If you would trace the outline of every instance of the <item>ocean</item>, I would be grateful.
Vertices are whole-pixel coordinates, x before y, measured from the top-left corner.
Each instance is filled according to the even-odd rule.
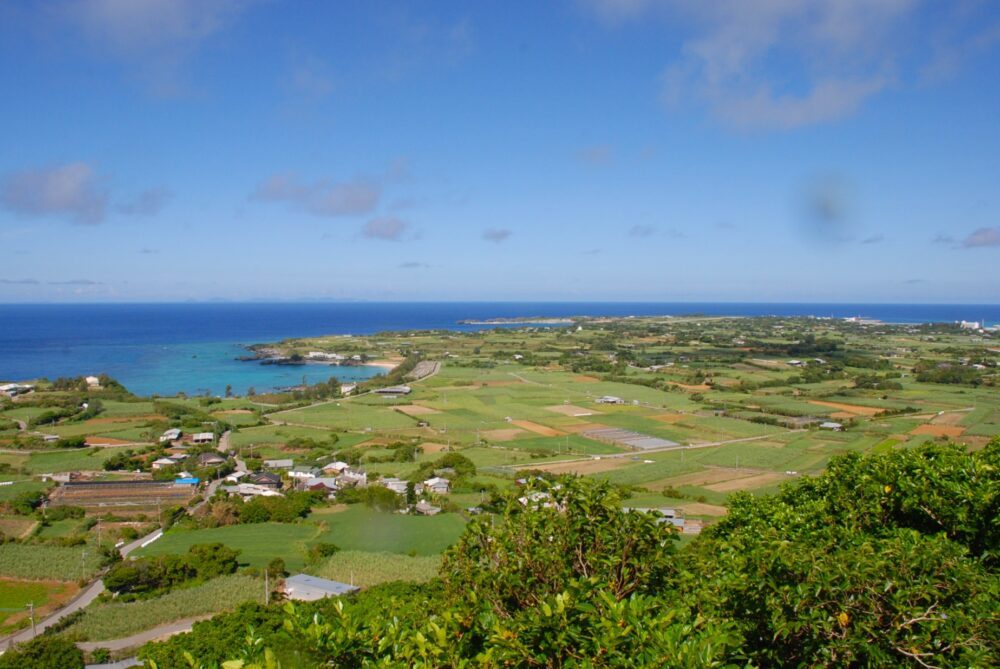
[[[343,382],[367,378],[382,371],[371,367],[282,367],[235,360],[246,352],[243,346],[286,338],[335,334],[367,334],[391,330],[424,329],[477,330],[484,326],[458,324],[462,320],[548,316],[704,315],[862,317],[897,323],[948,322],[985,319],[988,324],[1000,323],[1000,305],[830,304],[759,303],[501,302],[431,302],[423,303],[253,303],[0,305],[0,382],[107,373],[138,394],[221,394],[228,383],[240,395],[252,387],[259,392],[306,382],[313,383],[335,376]]]

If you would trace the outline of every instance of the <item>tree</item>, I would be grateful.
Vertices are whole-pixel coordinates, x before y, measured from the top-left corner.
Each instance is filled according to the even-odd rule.
[[[50,636],[41,636],[20,644],[0,656],[0,669],[83,669],[85,665],[83,653],[76,646],[73,642],[62,638]]]
[[[563,592],[574,580],[595,578],[618,600],[640,593],[653,593],[662,588],[673,569],[672,551],[677,537],[671,525],[659,523],[657,514],[622,511],[619,494],[606,483],[586,479],[564,478],[553,484],[544,480],[535,480],[521,492],[521,497],[507,496],[500,518],[481,517],[471,522],[457,544],[446,553],[441,571],[449,593],[462,599],[473,590],[482,601],[489,602],[494,613],[503,617],[511,617],[524,608],[538,605],[543,599]]]
[[[227,384],[225,388],[225,397],[230,398],[233,396],[233,389],[231,384]]]

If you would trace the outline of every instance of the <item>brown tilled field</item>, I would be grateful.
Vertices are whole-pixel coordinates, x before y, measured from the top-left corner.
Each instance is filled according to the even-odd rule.
[[[814,405],[837,409],[842,412],[846,412],[855,416],[859,415],[866,416],[875,416],[884,413],[885,409],[864,406],[818,400],[810,400],[809,402]]]
[[[711,504],[694,502],[690,503],[685,502],[684,504],[678,507],[684,514],[689,515],[720,516],[726,515],[727,511],[726,507]]]
[[[610,471],[632,463],[622,458],[606,458],[598,460],[595,459],[571,462],[535,465],[524,465],[528,469],[537,469],[556,474],[563,474],[570,473],[582,476]]]
[[[930,422],[935,425],[952,425],[950,426],[960,425],[963,420],[967,417],[968,412],[947,412],[933,417]]]
[[[787,479],[786,475],[775,472],[764,472],[750,477],[746,477],[704,486],[707,489],[716,492],[729,492],[741,490],[747,490],[769,486]]]
[[[945,425],[925,424],[911,430],[910,434],[915,435],[929,435],[937,437],[941,436],[945,437],[954,438],[961,436],[965,431],[964,427],[949,425]]]
[[[738,479],[751,477],[759,473],[759,470],[739,468],[711,468],[688,474],[671,477],[644,486],[655,489],[659,488],[685,486],[704,486]]]
[[[671,381],[670,384],[671,385],[681,388],[686,391],[698,393],[710,391],[712,387],[705,384],[700,384],[694,385]]]
[[[650,417],[654,420],[666,423],[676,423],[681,421],[688,417],[686,414],[675,413],[671,414],[663,414]]]
[[[561,436],[567,433],[530,421],[524,420],[516,420],[511,423],[529,431],[545,436]]]
[[[100,436],[88,436],[86,439],[86,445],[92,447],[128,445],[136,442],[131,441]]]
[[[505,429],[495,429],[481,432],[482,437],[489,441],[496,442],[502,442],[514,440],[520,435],[525,434],[524,430],[513,428],[509,428]]]
[[[430,442],[425,442],[419,445],[425,454],[433,454],[441,452],[447,450],[448,446],[445,444]]]
[[[610,426],[598,423],[588,423],[576,423],[568,425],[561,425],[560,428],[566,432],[573,434],[575,434],[591,430],[610,429]]]
[[[547,410],[558,414],[573,417],[581,417],[594,415],[599,413],[601,413],[590,409],[574,405],[565,404],[563,405],[555,405],[546,407]]]

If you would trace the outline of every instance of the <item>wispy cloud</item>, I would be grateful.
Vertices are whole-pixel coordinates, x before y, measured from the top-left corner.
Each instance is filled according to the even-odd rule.
[[[857,112],[868,100],[898,83],[898,55],[909,46],[903,30],[918,3],[914,0],[814,0],[806,3],[793,0],[715,0],[709,3],[690,0],[581,0],[585,9],[612,28],[632,22],[660,21],[682,35],[679,53],[668,60],[662,75],[663,99],[671,107],[698,105],[723,124],[742,129],[788,129],[839,120]],[[774,68],[774,62],[795,62],[797,76],[787,76],[787,68]]]
[[[510,238],[513,233],[508,229],[499,229],[491,228],[483,231],[483,239],[498,244],[503,242]]]
[[[406,262],[400,263],[398,267],[401,269],[423,269],[431,267],[429,264],[423,262],[413,261]]]
[[[885,241],[885,236],[881,234],[877,234],[868,237],[864,239],[859,242],[863,245],[872,245],[881,243]]]
[[[606,166],[614,162],[614,151],[612,146],[608,144],[597,144],[584,147],[580,149],[574,154],[577,161],[583,164],[595,167]]]
[[[158,214],[174,195],[166,188],[154,188],[142,192],[132,200],[124,203],[117,207],[117,211],[123,215],[148,217]]]
[[[202,43],[231,24],[245,8],[254,3],[247,0],[72,0],[57,6],[58,13],[63,19],[83,32],[93,44],[120,59],[126,67],[147,83],[152,92],[162,95],[176,94],[184,89],[181,74],[182,66],[200,47]]]
[[[40,285],[41,282],[36,279],[0,279],[0,284],[5,285]]]
[[[381,187],[373,181],[361,178],[342,181],[323,179],[313,182],[304,182],[293,174],[275,174],[257,186],[250,199],[285,203],[292,207],[318,216],[333,217],[369,214],[375,209],[381,196]]]
[[[409,227],[407,223],[395,217],[384,217],[370,220],[365,224],[362,230],[362,235],[367,238],[388,241],[396,241],[400,240]]]
[[[297,62],[292,66],[288,81],[291,89],[295,92],[309,99],[317,101],[330,96],[336,89],[334,77],[330,68],[324,61],[316,58],[307,58]]]
[[[970,234],[962,241],[961,246],[966,249],[992,247],[1000,247],[1000,227],[983,227],[974,231]]]
[[[0,203],[9,210],[21,215],[31,217],[63,217],[80,224],[99,224],[105,219],[108,206],[108,195],[91,166],[80,161],[56,166],[21,171],[8,174],[0,180]]]
[[[948,245],[952,245],[956,244],[956,240],[953,236],[941,234],[938,234],[931,242],[935,244]]]
[[[650,225],[638,224],[632,226],[628,231],[629,236],[634,237],[643,238],[652,236],[656,232],[656,228]]]

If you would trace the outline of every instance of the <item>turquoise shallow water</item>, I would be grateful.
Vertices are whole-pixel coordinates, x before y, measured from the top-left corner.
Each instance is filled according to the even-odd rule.
[[[135,356],[129,363],[120,366],[112,364],[107,373],[118,379],[133,392],[140,395],[169,394],[181,391],[191,394],[223,394],[226,384],[231,384],[236,393],[243,394],[251,387],[259,392],[306,383],[314,383],[334,377],[343,382],[363,380],[385,371],[376,367],[340,367],[321,365],[290,366],[264,365],[254,362],[236,360],[237,357],[247,355],[246,349],[238,345],[226,343],[189,343],[154,346],[146,345],[136,347]]]

